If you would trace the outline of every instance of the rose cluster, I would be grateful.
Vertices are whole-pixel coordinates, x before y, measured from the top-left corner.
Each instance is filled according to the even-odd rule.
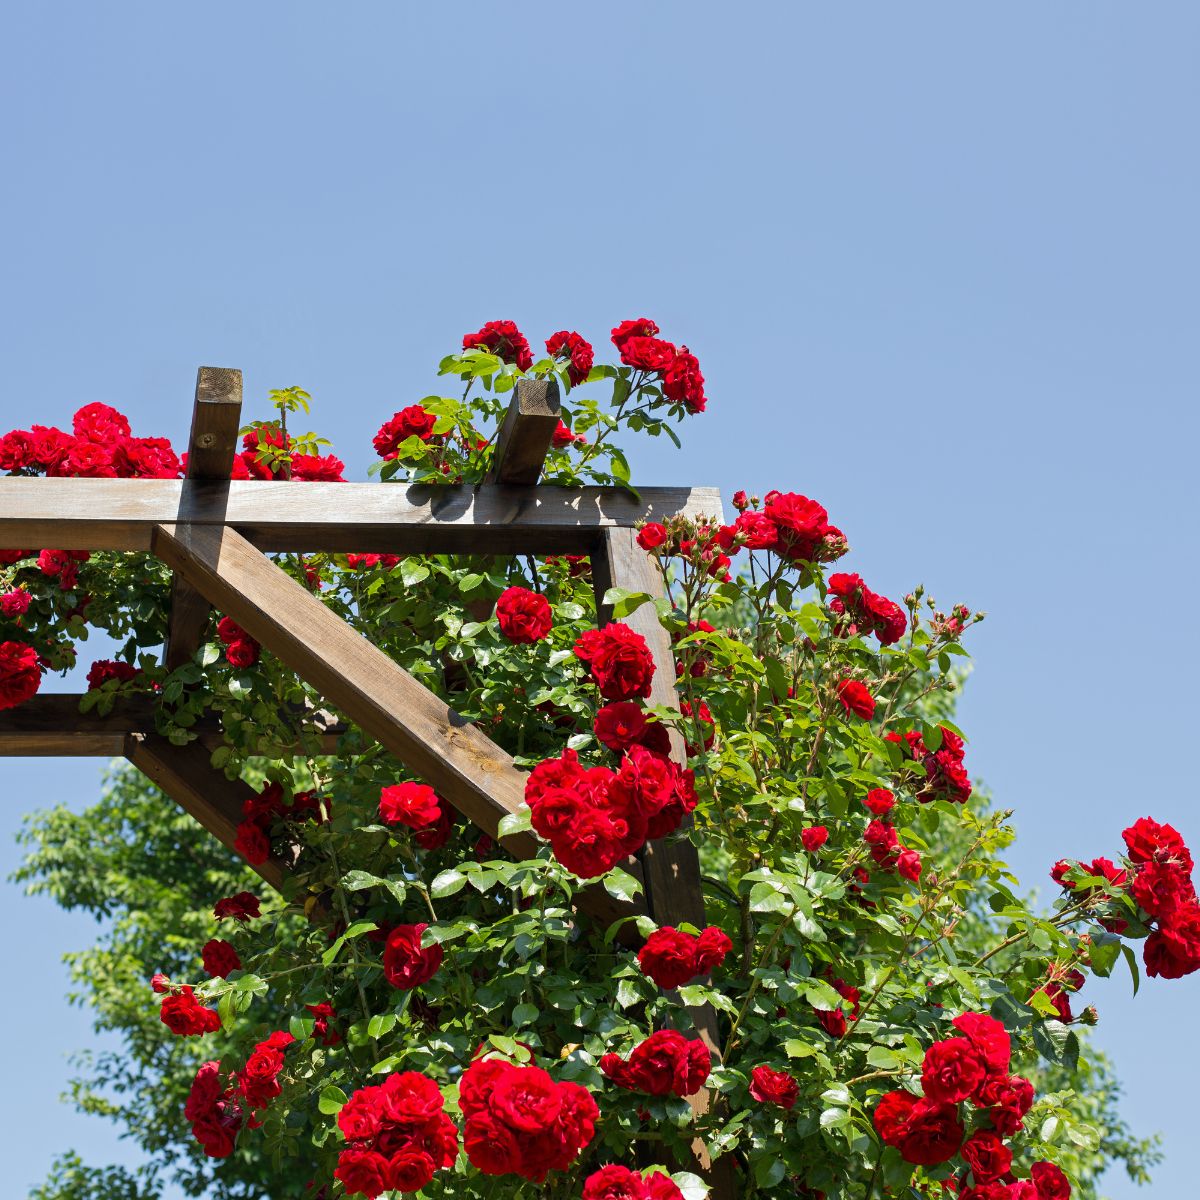
[[[1084,903],[1100,889],[1078,883],[1079,876],[1099,876],[1111,887],[1124,890],[1136,905],[1149,931],[1143,947],[1143,959],[1149,976],[1176,979],[1200,970],[1200,906],[1192,878],[1193,858],[1182,836],[1170,825],[1145,816],[1123,831],[1128,867],[1119,867],[1106,858],[1093,859],[1089,865],[1062,859],[1052,869],[1052,877]],[[1114,932],[1125,932],[1129,924],[1112,913],[1100,922]]]
[[[203,1064],[198,1070],[192,1084],[184,1111],[185,1118],[191,1123],[193,1135],[202,1146],[206,1156],[213,1158],[227,1158],[234,1150],[237,1137],[246,1121],[246,1115],[235,1080],[225,1084],[218,1061],[210,1061]]]
[[[328,482],[343,482],[344,462],[335,456],[298,452],[290,437],[285,436],[281,428],[273,424],[258,423],[243,436],[243,451],[234,458],[231,478],[241,480],[272,480],[289,479],[299,481]]]
[[[691,935],[668,926],[653,931],[638,952],[637,958],[643,973],[660,987],[668,990],[676,988],[696,978],[708,974],[721,964],[732,947],[732,940],[718,927],[708,927],[698,935]]]
[[[588,1177],[584,1184],[581,1200],[682,1200],[683,1194],[668,1175],[659,1171],[651,1171],[642,1175],[620,1165],[608,1165],[601,1168]]]
[[[176,1036],[199,1036],[219,1030],[221,1026],[220,1017],[216,1010],[204,1007],[196,998],[192,987],[185,985],[167,992],[161,1003],[160,1018]]]
[[[913,883],[918,883],[923,865],[919,852],[914,849],[904,847],[900,842],[896,828],[886,820],[874,819],[868,825],[864,833],[864,839],[873,862],[884,870],[893,871]]]
[[[649,697],[655,668],[654,661],[644,637],[621,622],[612,622],[601,628],[586,631],[577,641],[574,648],[575,655],[588,669],[601,694],[608,700],[623,701]]]
[[[618,1087],[655,1096],[674,1095],[684,1097],[692,1095],[702,1088],[711,1070],[711,1056],[708,1048],[701,1039],[689,1039],[677,1031],[666,1029],[654,1032],[632,1050],[626,1061],[613,1052],[603,1055],[598,1063],[601,1070]]]
[[[243,803],[243,819],[238,825],[234,848],[252,865],[262,865],[271,856],[271,829],[277,820],[322,820],[321,802],[314,791],[296,793],[289,803],[285,799],[282,786],[275,782],[264,786],[258,795],[248,797]]]
[[[33,646],[17,641],[0,641],[0,711],[16,707],[24,703],[39,691],[41,680],[41,664],[39,656]]]
[[[1036,1165],[1033,1183],[1018,1181],[1011,1174],[1012,1152],[1003,1142],[1020,1131],[1033,1100],[1033,1089],[1027,1080],[1010,1074],[1011,1042],[1002,1024],[985,1013],[965,1013],[951,1022],[960,1035],[933,1043],[926,1052],[921,1072],[922,1097],[900,1089],[881,1096],[872,1120],[883,1143],[897,1148],[906,1161],[923,1166],[935,1166],[959,1156],[971,1175],[971,1185],[958,1192],[962,1200],[991,1200],[995,1197],[1042,1197],[1042,1180],[1047,1188],[1065,1186],[1066,1191],[1043,1193],[1058,1200],[1070,1194],[1062,1173],[1051,1164]],[[968,1102],[984,1121],[967,1137],[960,1106]]]
[[[217,630],[218,638],[226,647],[225,652],[226,658],[230,665],[239,669],[245,669],[255,664],[259,659],[261,646],[259,642],[250,635],[230,617],[224,616],[218,621]]]
[[[690,413],[701,413],[706,407],[704,380],[697,360],[685,346],[679,347],[658,337],[660,330],[656,322],[644,317],[620,322],[611,332],[611,339],[625,365],[649,373],[658,379],[664,396],[672,404],[681,406]]]
[[[827,581],[828,607],[839,619],[834,631],[840,636],[876,635],[881,645],[892,645],[902,637],[907,627],[907,617],[905,611],[893,601],[870,590],[858,574],[846,573],[833,573]]]
[[[647,840],[662,837],[674,832],[696,803],[693,774],[670,759],[636,744],[627,751],[617,772],[602,766],[584,767],[575,751],[567,748],[560,757],[540,763],[527,778],[525,796],[534,830],[549,842],[556,857],[571,872],[585,879],[603,875],[623,859],[636,852]]]
[[[98,402],[83,406],[74,414],[71,435],[55,427],[33,425],[30,430],[15,429],[0,437],[0,470],[27,475],[43,473],[52,477],[146,478],[173,479],[181,475],[181,463],[167,439],[132,437],[129,419],[110,406]]]
[[[471,1164],[487,1175],[516,1175],[536,1183],[543,1183],[551,1170],[565,1171],[592,1140],[599,1111],[588,1089],[572,1082],[557,1081],[536,1065],[519,1066],[500,1058],[477,1058],[464,1072],[460,1082],[459,1103],[464,1118],[463,1147]]]
[[[919,730],[910,730],[902,734],[893,731],[885,734],[886,740],[900,747],[903,759],[920,765],[925,771],[925,782],[915,797],[922,803],[943,799],[965,804],[970,798],[972,785],[963,763],[965,748],[962,737],[943,724],[939,728],[941,745],[932,751],[927,747]]]

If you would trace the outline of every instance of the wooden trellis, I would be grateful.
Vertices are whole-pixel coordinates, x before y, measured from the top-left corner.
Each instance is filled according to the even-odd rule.
[[[153,553],[174,571],[165,661],[172,669],[189,661],[201,645],[213,607],[230,616],[344,716],[431,785],[444,799],[518,858],[534,857],[539,843],[529,832],[498,838],[499,822],[523,806],[525,776],[509,755],[271,561],[268,552],[512,555],[574,554],[590,557],[600,623],[612,618],[602,599],[611,586],[661,596],[661,572],[634,541],[637,523],[677,515],[722,521],[719,492],[706,488],[646,488],[636,497],[620,489],[555,487],[537,484],[560,416],[555,382],[520,379],[498,436],[494,466],[481,486],[427,486],[230,480],[241,420],[241,371],[203,367],[198,371],[185,480],[0,478],[0,546]],[[152,697],[121,698],[105,716],[79,711],[79,695],[40,695],[0,716],[0,756],[124,756],[231,849],[249,787],[210,767],[210,754],[223,735],[211,719],[197,725],[198,740],[179,747],[155,733]],[[706,925],[698,856],[687,838],[647,844],[629,868],[643,883],[644,902],[619,902],[595,885],[580,893],[579,908],[603,923],[645,912],[659,925]],[[656,665],[650,704],[679,708],[671,640],[648,603],[624,619],[647,640]],[[333,714],[318,714],[320,748],[333,754],[344,728]],[[715,1013],[693,1009],[692,1019],[715,1055],[719,1052]],[[274,855],[255,870],[270,886],[280,889],[290,866]],[[727,1170],[712,1180],[716,1200],[732,1198]],[[672,753],[683,762],[682,738],[672,732]],[[702,1109],[708,1101],[703,1092],[692,1100]]]

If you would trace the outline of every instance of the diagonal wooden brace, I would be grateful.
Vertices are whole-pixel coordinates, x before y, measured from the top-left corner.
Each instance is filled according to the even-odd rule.
[[[439,795],[486,833],[497,838],[500,820],[523,807],[525,776],[503,750],[280,569],[235,530],[224,526],[160,525],[153,534],[152,551],[219,609],[226,613],[351,720],[437,790]],[[579,908],[606,924],[637,913],[640,908],[614,899],[595,886],[578,894]],[[539,847],[533,834],[523,833],[497,839],[518,858],[533,858]]]

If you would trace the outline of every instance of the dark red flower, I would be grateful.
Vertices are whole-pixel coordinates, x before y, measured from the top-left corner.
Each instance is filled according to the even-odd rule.
[[[612,1053],[602,1055],[599,1064],[601,1071],[620,1087],[657,1096],[674,1095],[686,1097],[699,1091],[708,1077],[711,1067],[711,1056],[705,1044],[699,1039],[689,1040],[677,1031],[668,1029],[653,1032],[631,1052],[627,1061]]]
[[[799,1086],[795,1078],[785,1071],[777,1071],[765,1065],[761,1065],[752,1069],[749,1090],[751,1097],[763,1104],[773,1105],[789,1110],[795,1106],[799,1096]]]
[[[110,445],[131,435],[131,428],[128,418],[110,406],[99,402],[93,402],[78,409],[73,418],[73,430],[75,437],[84,441],[101,445]]]
[[[1170,824],[1160,824],[1148,816],[1139,819],[1121,834],[1128,848],[1130,860],[1136,863],[1155,861],[1173,861],[1182,865],[1190,872],[1194,866],[1191,855],[1181,835]]]
[[[551,606],[544,596],[523,587],[512,586],[502,592],[496,602],[495,609],[500,631],[509,640],[515,643],[531,644],[549,636],[552,628]]]
[[[423,829],[436,824],[442,817],[441,801],[432,788],[427,785],[414,782],[406,782],[385,787],[381,791],[379,807],[381,820],[389,824],[400,824],[415,830]]]
[[[243,922],[261,917],[260,901],[254,894],[247,892],[240,892],[233,896],[220,899],[216,903],[213,910],[215,918],[219,920],[227,917],[231,917]]]
[[[41,681],[41,670],[38,653],[33,647],[21,642],[8,641],[0,643],[0,711],[18,707],[38,692]]]
[[[611,340],[619,351],[623,350],[626,342],[632,337],[654,337],[661,331],[656,323],[647,318],[639,318],[620,322],[611,332]]]
[[[394,927],[389,933],[386,941],[383,959],[384,975],[390,984],[398,989],[406,990],[422,985],[430,980],[442,964],[444,953],[441,944],[422,947],[422,936],[428,924],[409,924]]]
[[[1036,1187],[1038,1200],[1069,1200],[1071,1193],[1071,1187],[1065,1175],[1057,1165],[1044,1161],[1040,1161],[1033,1164],[1030,1171],[1032,1181]]]
[[[662,524],[655,522],[648,522],[638,531],[637,540],[639,546],[647,551],[651,551],[661,546],[667,541],[668,531]]]
[[[589,669],[602,694],[609,700],[626,700],[649,697],[655,665],[644,637],[620,622],[611,622],[600,630],[588,630],[575,644],[574,653]]]
[[[221,1026],[220,1018],[216,1010],[205,1008],[196,1000],[191,986],[183,986],[179,992],[165,995],[161,1005],[160,1018],[177,1036],[197,1036],[219,1030]]]
[[[1148,937],[1143,948],[1143,958],[1149,976],[1171,979],[1181,978],[1200,969],[1200,904],[1193,900],[1182,904],[1171,912]]]
[[[983,1061],[971,1040],[966,1037],[957,1037],[934,1043],[927,1049],[922,1068],[922,1087],[926,1100],[933,1104],[954,1105],[974,1095],[987,1074]]]
[[[867,688],[859,681],[846,679],[841,681],[837,686],[838,699],[847,713],[851,713],[868,720],[873,716],[875,709],[875,701]]]
[[[418,404],[409,406],[395,413],[390,420],[384,423],[374,437],[373,445],[380,458],[391,459],[398,457],[400,447],[409,437],[415,437],[425,443],[432,438],[437,417]]]
[[[706,410],[706,398],[704,388],[704,377],[699,368],[698,361],[686,346],[682,346],[666,369],[663,381],[663,392],[667,399],[674,403],[683,405],[691,413],[696,414]]]
[[[462,342],[463,349],[482,348],[489,351],[505,362],[515,366],[522,372],[529,370],[533,363],[532,353],[528,341],[512,321],[500,320],[487,322],[477,333],[464,335]]]
[[[863,803],[874,815],[881,818],[886,816],[892,811],[896,802],[894,794],[889,789],[879,788],[869,790]]]
[[[210,976],[225,978],[234,970],[240,969],[242,965],[236,950],[229,942],[219,939],[211,939],[202,947],[202,957],[204,969]]]
[[[553,358],[569,358],[568,377],[572,387],[578,386],[586,381],[593,364],[594,354],[592,345],[576,332],[560,331],[551,336],[546,342],[547,353]]]
[[[823,826],[811,826],[801,830],[801,841],[806,851],[813,853],[819,850],[826,842],[829,836],[828,829]]]
[[[992,1182],[1009,1172],[1012,1162],[1012,1153],[993,1130],[979,1130],[966,1140],[961,1150],[961,1157],[971,1170],[975,1184],[983,1184]]]

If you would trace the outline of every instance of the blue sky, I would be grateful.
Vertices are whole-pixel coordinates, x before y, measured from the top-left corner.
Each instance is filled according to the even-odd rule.
[[[637,479],[801,491],[822,500],[855,549],[848,565],[893,596],[922,580],[936,596],[988,610],[961,716],[971,739],[968,764],[1018,816],[1017,867],[1032,882],[1060,855],[1115,853],[1124,824],[1149,812],[1200,844],[1191,767],[1197,649],[1189,628],[1197,580],[1194,488],[1199,179],[1196,137],[1200,12],[1188,4],[918,5],[707,4],[329,5],[259,1],[255,4],[6,5],[1,12],[3,147],[0,426],[67,420],[78,404],[101,399],[129,411],[139,431],[184,437],[198,364],[242,367],[250,415],[269,388],[300,384],[314,394],[314,421],[360,478],[380,420],[433,389],[435,362],[487,318],[514,318],[533,340],[566,326],[600,341],[620,317],[649,315],[698,354],[708,379],[710,411],[688,424],[683,454],[659,444],[634,449]],[[57,1105],[66,1052],[89,1041],[86,1015],[66,1008],[59,952],[87,942],[90,925],[0,886],[20,1037],[9,1041],[3,1124],[13,1135],[9,1176],[31,1184],[67,1144],[98,1160],[121,1155],[108,1130]],[[1086,990],[1102,1011],[1097,1040],[1117,1056],[1135,1129],[1167,1135],[1156,1197],[1194,1195],[1189,1148],[1200,979],[1146,985],[1132,1004],[1126,979]],[[0,870],[10,868],[18,814],[46,801],[84,804],[96,791],[97,763],[10,763],[0,821]],[[1114,1178],[1113,1200],[1138,1193]]]

